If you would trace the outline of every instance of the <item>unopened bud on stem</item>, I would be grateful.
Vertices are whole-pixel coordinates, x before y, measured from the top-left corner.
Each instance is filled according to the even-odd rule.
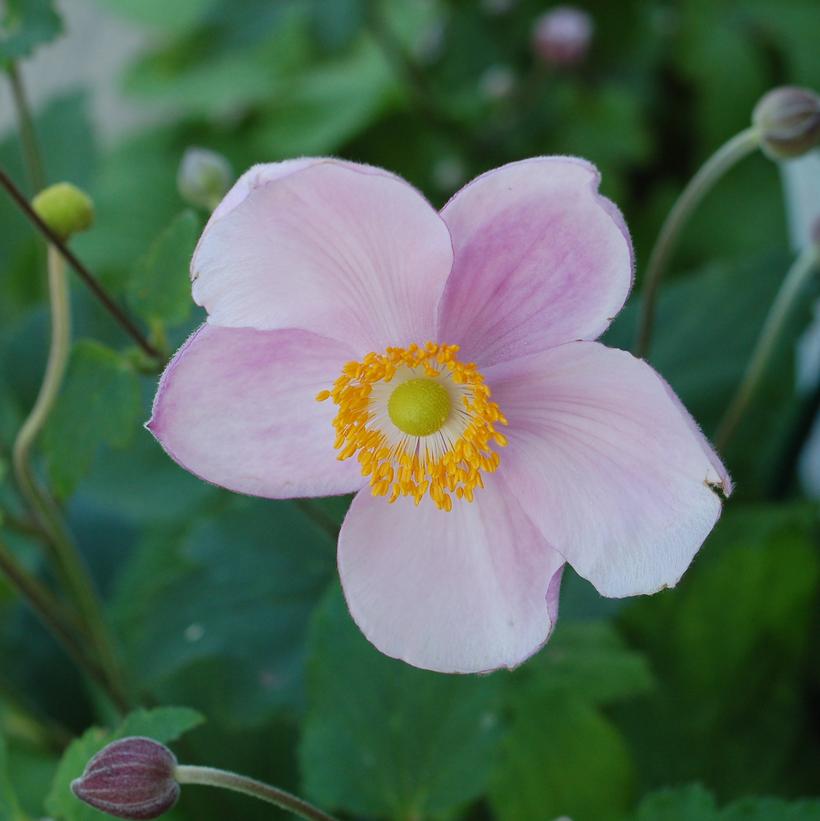
[[[753,111],[752,120],[758,131],[762,150],[773,159],[789,159],[799,157],[820,144],[820,96],[808,89],[791,86],[783,86],[770,91],[761,98]]]
[[[106,747],[89,762],[82,777],[74,781],[71,786],[73,793],[80,799],[93,807],[116,817],[140,821],[157,818],[172,808],[179,798],[180,788],[175,777],[177,761],[173,753],[164,746],[148,738],[133,737],[114,742]]]
[[[60,239],[66,240],[74,234],[89,229],[93,223],[94,210],[92,201],[84,192],[70,183],[63,182],[49,186],[34,197],[32,207],[35,212]]]
[[[191,205],[212,210],[225,194],[233,181],[233,172],[227,159],[220,154],[204,148],[192,147],[186,150],[179,167],[177,181],[180,194]]]
[[[533,26],[533,48],[537,57],[545,64],[557,67],[571,67],[582,63],[586,57],[593,34],[593,19],[584,11],[572,6],[557,6],[538,18]]]

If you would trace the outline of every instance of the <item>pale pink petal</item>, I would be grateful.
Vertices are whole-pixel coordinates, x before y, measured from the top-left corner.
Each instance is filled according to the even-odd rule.
[[[296,160],[285,169],[261,170],[228,195],[228,205],[208,224],[192,260],[193,295],[196,302],[206,308],[211,324],[262,329],[300,328],[350,343],[358,355],[393,345],[421,344],[435,337],[437,305],[452,264],[452,246],[447,228],[439,215],[417,191],[399,178],[371,167],[330,160]]]
[[[173,459],[194,475],[237,492],[272,498],[331,495],[352,492],[364,484],[357,461],[338,462],[334,448],[333,402],[316,402],[316,393],[331,386],[344,363],[352,358],[352,352],[341,343],[302,331],[262,331],[204,325],[187,341],[168,366],[160,382],[148,427]]]
[[[558,593],[563,560],[545,541],[525,515],[503,482],[489,475],[485,489],[477,491],[474,502],[455,501],[451,512],[440,511],[427,496],[417,508],[406,496],[392,504],[363,490],[356,496],[344,522],[339,539],[339,570],[350,613],[366,637],[383,653],[422,668],[442,672],[471,673],[516,666],[538,650],[548,638],[557,617]]]
[[[440,341],[461,345],[461,357],[484,366],[537,352],[570,341],[598,338],[621,308],[631,287],[633,267],[632,248],[628,232],[617,207],[597,192],[599,173],[589,162],[567,157],[541,157],[510,164],[482,175],[458,192],[441,211],[453,238],[456,259],[440,308]]]
[[[675,585],[713,527],[721,511],[721,496],[732,492],[725,469],[677,398],[650,366],[627,353],[592,342],[577,342],[488,369],[485,374],[494,396],[508,420],[508,446],[502,451],[500,472],[540,531],[580,575],[590,580],[602,594],[615,597],[649,593]]]

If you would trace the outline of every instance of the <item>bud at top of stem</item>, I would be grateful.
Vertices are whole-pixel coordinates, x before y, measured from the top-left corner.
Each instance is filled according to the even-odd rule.
[[[762,150],[773,159],[788,159],[798,157],[820,144],[820,96],[808,89],[791,86],[782,86],[767,92],[756,105],[752,117],[754,126],[758,129]]]
[[[575,66],[583,62],[587,54],[594,30],[593,20],[588,13],[575,6],[557,6],[540,16],[535,22],[532,35],[534,52],[542,62],[555,67],[568,67]]]
[[[71,183],[63,182],[49,186],[36,195],[32,201],[32,209],[60,239],[66,240],[72,235],[90,228],[94,219],[94,208],[91,199],[82,191]]]
[[[225,194],[233,181],[233,173],[229,162],[224,156],[208,149],[196,147],[189,147],[184,154],[179,167],[177,178],[178,189],[182,197],[191,205],[212,210]]]
[[[179,798],[180,788],[175,777],[177,765],[176,757],[165,746],[147,738],[131,737],[114,742],[106,747],[90,760],[82,777],[72,783],[71,788],[75,796],[91,806],[118,818],[142,820],[157,818],[172,808]]]

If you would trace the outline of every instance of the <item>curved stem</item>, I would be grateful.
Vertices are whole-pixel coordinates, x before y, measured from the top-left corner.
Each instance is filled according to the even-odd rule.
[[[41,191],[45,186],[45,173],[30,109],[19,69],[12,60],[8,67],[8,73],[18,120],[19,133],[29,177],[35,193]]]
[[[97,663],[87,654],[72,628],[74,621],[72,616],[44,585],[20,565],[8,547],[0,539],[0,570],[20,596],[25,599],[47,629],[51,632],[77,664],[93,680],[102,686],[106,687],[106,676]]]
[[[664,271],[676,246],[681,231],[704,196],[723,175],[740,160],[755,150],[759,143],[757,130],[751,127],[736,135],[716,151],[704,164],[683,190],[666,219],[650,255],[645,277],[639,323],[638,339],[635,348],[635,355],[645,357],[649,350],[659,289]]]
[[[56,401],[67,367],[71,338],[71,328],[69,292],[64,259],[54,245],[48,247],[48,279],[51,310],[51,340],[45,373],[35,404],[20,430],[14,444],[12,458],[15,473],[20,490],[47,536],[50,555],[66,588],[77,604],[83,625],[96,648],[102,665],[108,674],[109,684],[108,690],[117,705],[123,707],[127,703],[117,670],[116,659],[103,620],[102,609],[90,578],[63,522],[55,502],[38,484],[31,468],[30,451]]]
[[[6,190],[19,208],[26,217],[71,266],[89,289],[98,300],[126,332],[147,355],[157,360],[162,360],[162,355],[146,338],[135,324],[106,291],[93,274],[67,246],[43,221],[32,208],[28,201],[6,172],[0,169],[0,183]]]
[[[762,378],[785,324],[803,289],[810,279],[819,263],[818,250],[811,245],[797,258],[789,270],[771,307],[741,382],[720,423],[715,438],[715,446],[721,450],[727,444],[734,432]]]
[[[326,813],[300,798],[280,789],[241,775],[208,767],[190,766],[178,766],[175,775],[177,781],[181,784],[195,784],[222,788],[247,795],[275,805],[300,817],[312,821],[335,821],[334,817]]]

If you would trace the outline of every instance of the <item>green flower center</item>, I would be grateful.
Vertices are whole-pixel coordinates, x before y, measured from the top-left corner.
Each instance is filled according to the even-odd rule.
[[[426,378],[415,378],[402,383],[393,392],[388,402],[388,414],[394,425],[406,434],[414,436],[425,436],[437,432],[448,419],[452,406],[451,399],[448,391],[440,382]]]

